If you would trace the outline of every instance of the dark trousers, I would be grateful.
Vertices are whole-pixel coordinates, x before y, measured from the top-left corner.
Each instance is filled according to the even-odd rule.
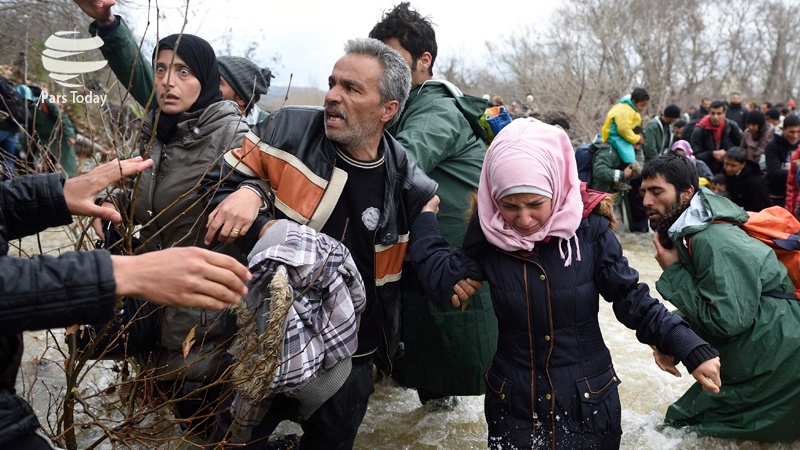
[[[354,361],[351,372],[341,388],[306,420],[300,420],[300,404],[298,400],[281,394],[275,396],[270,407],[261,423],[252,432],[251,445],[236,448],[251,449],[270,449],[269,444],[264,442],[267,438],[284,419],[300,423],[303,430],[298,446],[299,450],[310,449],[335,450],[352,449],[358,429],[365,415],[369,398],[374,391],[372,375],[373,369],[373,362],[362,363]],[[230,426],[230,421],[224,425]]]
[[[180,424],[183,431],[190,435],[197,435],[206,440],[210,439],[216,435],[219,425],[230,421],[230,408],[233,398],[233,390],[230,384],[221,384],[211,387],[205,388],[202,382],[180,381],[157,381],[156,385],[162,396],[166,399],[180,399],[170,405],[173,415],[180,420]]]

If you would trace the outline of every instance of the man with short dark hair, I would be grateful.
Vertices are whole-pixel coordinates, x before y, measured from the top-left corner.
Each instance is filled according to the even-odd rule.
[[[733,121],[738,125],[740,129],[745,130],[745,125],[746,111],[741,102],[741,95],[737,92],[733,92],[730,97],[730,101],[727,106],[726,119]]]
[[[642,149],[645,162],[669,151],[674,140],[671,125],[680,118],[681,110],[677,105],[671,104],[666,107],[661,115],[652,119],[644,128],[645,138]]]
[[[772,205],[766,183],[763,177],[758,164],[747,158],[744,148],[733,146],[727,152],[724,164],[724,170],[727,180],[727,189],[731,200],[747,211],[757,212]]]
[[[721,172],[727,149],[740,144],[742,136],[742,130],[733,122],[725,119],[726,103],[717,99],[710,104],[709,113],[699,121],[692,131],[690,142],[696,157],[704,161],[715,174]]]
[[[637,126],[641,126],[642,119],[640,113],[644,111],[650,100],[648,92],[642,88],[637,88],[628,96],[622,97],[617,104],[612,107],[607,114],[601,133],[602,141],[607,142],[618,152],[623,163],[628,164],[636,162],[636,151],[633,146],[645,142],[643,137],[633,131]]]
[[[400,283],[411,223],[436,192],[437,185],[407,158],[405,150],[387,131],[400,117],[411,87],[411,74],[407,63],[399,53],[377,40],[363,38],[347,41],[344,56],[337,61],[328,80],[329,87],[324,107],[290,106],[276,110],[268,121],[262,121],[245,138],[241,148],[226,153],[222,163],[210,171],[205,180],[210,185],[220,184],[211,203],[206,243],[218,235],[220,242],[235,242],[242,250],[249,251],[275,219],[290,219],[342,241],[350,251],[366,288],[366,308],[361,316],[358,334],[358,349],[352,357],[352,369],[340,388],[316,410],[301,417],[303,403],[295,397],[276,394],[260,426],[251,436],[256,439],[269,435],[282,420],[301,420],[304,433],[299,444],[300,448],[341,449],[352,448],[358,428],[366,412],[369,397],[374,391],[372,376],[376,352],[381,351],[383,361],[390,361],[399,346],[400,305]]]
[[[710,100],[707,98],[703,98],[699,107],[692,115],[691,119],[701,119],[709,114]]]
[[[800,429],[796,422],[800,414],[800,323],[800,308],[794,298],[795,288],[783,264],[779,262],[773,250],[745,233],[738,225],[748,220],[748,214],[729,200],[698,187],[697,175],[690,161],[676,154],[657,158],[646,163],[643,169],[642,195],[653,227],[658,231],[654,239],[657,260],[664,272],[655,284],[659,293],[676,307],[698,335],[712,344],[719,352],[721,363],[721,384],[719,394],[702,391],[697,382],[667,410],[665,421],[669,426],[682,427],[703,436],[764,441],[792,441],[800,438]],[[675,374],[675,358],[655,352],[656,360],[662,369]]]
[[[767,122],[773,125],[776,130],[781,130],[782,121],[782,117],[780,111],[776,108],[770,108],[764,113],[766,118]]]
[[[389,131],[424,172],[439,184],[440,210],[437,217],[442,233],[454,247],[463,241],[466,230],[465,213],[469,210],[471,195],[477,188],[486,147],[477,131],[482,133],[478,120],[486,109],[486,102],[482,99],[463,94],[458,87],[446,81],[433,79],[433,69],[438,49],[435,31],[429,18],[423,16],[405,1],[385,13],[369,34],[396,50],[403,56],[411,71],[412,85],[408,100],[398,122]],[[469,301],[469,306],[455,317],[450,306],[442,306],[412,289],[403,291],[402,340],[404,353],[395,356],[393,377],[404,386],[416,388],[421,402],[438,399],[437,404],[448,406],[456,402],[448,396],[484,394],[483,376],[495,351],[497,338],[497,324],[487,286],[483,286]]]
[[[773,133],[772,138],[766,146],[764,151],[766,168],[766,179],[772,204],[778,206],[785,206],[787,198],[787,177],[791,164],[790,157],[797,147],[800,140],[800,117],[793,115],[789,115],[784,118],[782,133]]]

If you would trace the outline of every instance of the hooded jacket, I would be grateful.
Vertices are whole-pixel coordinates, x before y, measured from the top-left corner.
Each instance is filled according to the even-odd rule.
[[[763,131],[758,138],[757,138],[750,133],[749,129],[745,129],[742,137],[741,146],[744,149],[748,159],[758,163],[761,155],[763,155],[768,144],[773,138],[774,132],[775,130],[773,124],[765,123]]]
[[[607,114],[601,132],[602,142],[608,142],[618,151],[623,162],[628,163],[632,163],[636,161],[634,145],[641,139],[639,134],[634,133],[633,129],[641,125],[642,121],[641,116],[629,95],[621,98],[619,102],[611,108]]]
[[[800,416],[800,319],[800,302],[770,296],[770,292],[794,294],[794,287],[784,265],[777,260],[773,250],[745,233],[736,224],[747,221],[748,214],[730,201],[701,187],[687,209],[669,230],[670,237],[678,250],[679,260],[666,268],[656,284],[657,290],[678,309],[699,336],[713,345],[720,353],[722,386],[719,394],[703,391],[697,382],[667,410],[666,422],[674,426],[688,426],[688,430],[703,435],[735,439],[749,439],[763,441],[791,441],[800,437],[797,421]]]

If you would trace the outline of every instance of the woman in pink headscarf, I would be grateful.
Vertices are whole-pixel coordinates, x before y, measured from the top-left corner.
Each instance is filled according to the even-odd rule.
[[[534,119],[517,119],[500,132],[487,152],[479,185],[478,203],[462,247],[451,251],[439,232],[435,216],[436,199],[427,205],[412,227],[411,257],[420,274],[419,281],[431,297],[460,306],[472,280],[488,281],[499,326],[498,347],[486,376],[485,410],[489,448],[561,448],[618,448],[622,432],[620,424],[621,409],[617,386],[621,382],[614,369],[598,323],[599,296],[612,303],[616,316],[623,324],[636,331],[639,340],[681,360],[691,373],[709,390],[719,390],[719,364],[715,349],[695,335],[681,318],[670,314],[660,302],[649,295],[648,286],[638,282],[638,273],[629,267],[611,227],[613,200],[605,194],[584,189],[579,181],[573,151],[566,133]]]

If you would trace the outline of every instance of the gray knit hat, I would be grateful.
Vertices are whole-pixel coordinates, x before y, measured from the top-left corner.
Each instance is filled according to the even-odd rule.
[[[260,96],[267,93],[273,77],[269,68],[260,68],[247,58],[234,56],[222,56],[217,58],[217,62],[219,66],[220,75],[229,83],[238,97],[248,104],[252,96],[252,105],[259,101]]]

